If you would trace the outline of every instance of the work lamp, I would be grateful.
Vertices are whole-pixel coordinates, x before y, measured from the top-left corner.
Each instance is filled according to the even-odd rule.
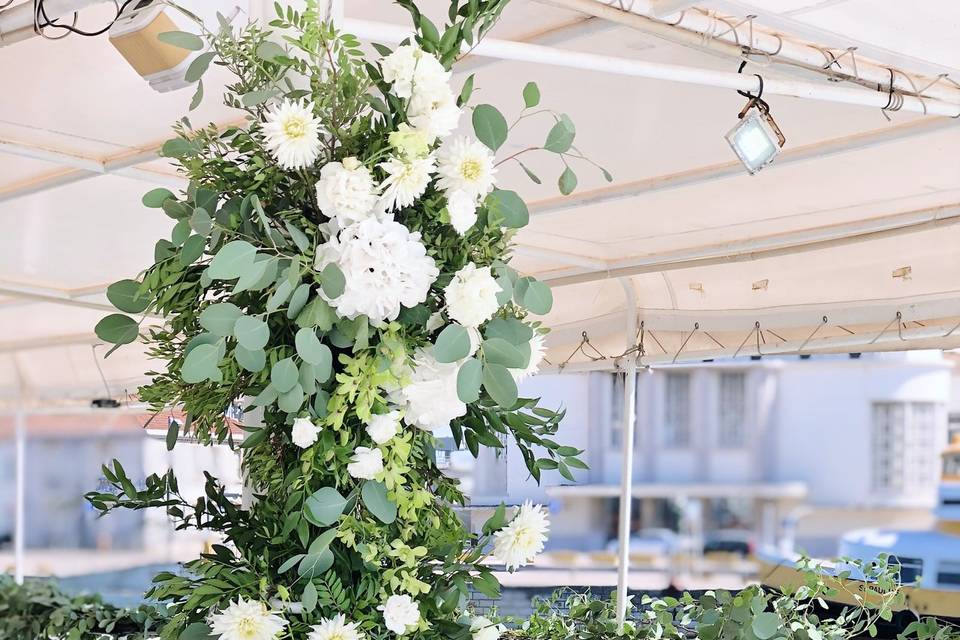
[[[752,97],[739,115],[739,123],[726,135],[726,139],[737,156],[750,174],[755,174],[774,160],[785,143],[785,138],[769,112],[769,106],[761,100]]]

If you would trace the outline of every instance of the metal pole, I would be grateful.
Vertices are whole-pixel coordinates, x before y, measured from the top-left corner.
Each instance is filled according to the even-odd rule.
[[[24,580],[25,494],[26,432],[26,420],[24,404],[24,390],[23,383],[15,355],[12,358],[16,374],[18,391],[17,407],[15,415],[15,514],[14,547],[14,576],[16,584],[22,585]]]
[[[626,618],[628,602],[629,548],[632,513],[632,492],[636,411],[636,379],[637,363],[635,354],[626,357],[623,405],[623,425],[620,503],[619,508],[618,555],[618,575],[616,600],[618,629],[622,631]],[[637,301],[631,278],[619,278],[625,294],[627,319],[626,325],[628,349],[633,347],[636,333],[637,317]]]

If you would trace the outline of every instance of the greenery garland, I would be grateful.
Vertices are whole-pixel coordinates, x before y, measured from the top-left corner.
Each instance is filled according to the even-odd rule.
[[[523,87],[523,108],[513,124],[533,115],[552,119],[544,144],[495,162],[512,126],[492,105],[469,106],[473,76],[455,93],[449,85],[451,66],[495,24],[507,0],[451,0],[447,24],[440,30],[408,0],[397,0],[413,16],[416,40],[369,60],[356,38],[321,20],[315,0],[302,13],[279,5],[270,26],[251,24],[238,31],[224,16],[215,31],[163,33],[161,41],[200,53],[185,74],[198,84],[192,107],[203,99],[203,75],[212,64],[233,73],[224,102],[246,115],[243,126],[196,128],[184,117],[162,153],[178,162],[190,185],[184,193],[153,189],[142,201],[176,221],[170,237],[156,242],[155,263],[134,280],[117,281],[106,293],[118,310],[96,325],[97,335],[118,346],[143,338],[164,366],[138,394],[158,413],[175,406],[187,414],[182,430],[204,443],[229,443],[242,449],[245,479],[255,495],[250,506],[231,503],[216,478],[207,476],[205,496],[191,504],[181,496],[173,473],[150,476],[139,490],[116,460],[103,471],[113,490],[86,495],[97,510],[163,508],[178,526],[222,533],[225,542],[186,566],[186,575],[159,574],[148,596],[172,607],[162,638],[377,640],[400,636],[422,639],[468,639],[486,631],[463,610],[471,588],[493,597],[500,591],[486,558],[492,554],[510,569],[525,565],[542,549],[549,523],[543,508],[530,503],[510,512],[502,505],[479,533],[468,532],[454,508],[466,502],[456,482],[436,466],[434,429],[446,428],[476,456],[480,446],[501,448],[508,437],[517,443],[532,477],[552,469],[571,479],[582,451],[553,440],[563,414],[518,396],[517,382],[537,371],[546,329],[535,318],[553,305],[548,286],[508,266],[511,238],[529,219],[519,194],[494,187],[497,164],[514,161],[539,182],[520,156],[533,150],[553,153],[563,166],[557,186],[566,194],[577,186],[571,161],[587,161],[574,146],[575,128],[568,116],[539,108],[540,94],[534,82]],[[224,412],[240,400],[263,419],[245,422],[240,441]],[[469,111],[476,137],[453,136],[462,112]],[[175,446],[180,426],[172,425],[167,446]],[[143,322],[160,315],[163,326]]]

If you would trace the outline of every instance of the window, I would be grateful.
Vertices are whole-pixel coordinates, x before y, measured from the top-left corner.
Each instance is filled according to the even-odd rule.
[[[960,585],[960,561],[956,560],[946,560],[939,563],[937,581],[940,586],[945,585]]]
[[[664,425],[664,443],[665,447],[682,448],[688,447],[691,443],[690,412],[690,378],[688,374],[682,373],[668,373],[665,380]]]
[[[923,569],[923,559],[891,555],[889,559],[889,565],[894,566],[899,564],[899,575],[900,583],[906,585],[915,583],[922,577]]]
[[[930,488],[937,482],[938,462],[938,449],[936,441],[938,407],[932,403],[875,403],[873,410],[874,425],[872,443],[872,485],[875,490],[886,493],[903,493]]]
[[[718,432],[718,446],[731,448],[742,447],[746,444],[746,377],[744,373],[728,372],[720,374],[719,383],[719,409]]]

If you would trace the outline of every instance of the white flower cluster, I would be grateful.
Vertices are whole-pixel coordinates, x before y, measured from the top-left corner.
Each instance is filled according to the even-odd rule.
[[[405,383],[391,394],[391,399],[404,409],[404,420],[409,424],[418,428],[431,431],[447,427],[452,420],[466,414],[466,405],[460,400],[457,390],[457,379],[460,367],[459,363],[439,363],[430,349],[420,349],[414,354],[413,367],[406,372],[408,378]]]
[[[514,518],[503,528],[494,534],[494,555],[498,561],[504,564],[508,571],[522,567],[534,560],[535,556],[542,552],[545,545],[550,524],[546,511],[541,505],[533,505],[531,501],[526,501],[519,509]]]
[[[220,640],[273,640],[286,628],[287,622],[276,612],[269,609],[264,603],[252,600],[245,600],[241,595],[236,602],[231,602],[229,606],[218,613],[211,615],[209,620],[212,633],[219,636]]]

